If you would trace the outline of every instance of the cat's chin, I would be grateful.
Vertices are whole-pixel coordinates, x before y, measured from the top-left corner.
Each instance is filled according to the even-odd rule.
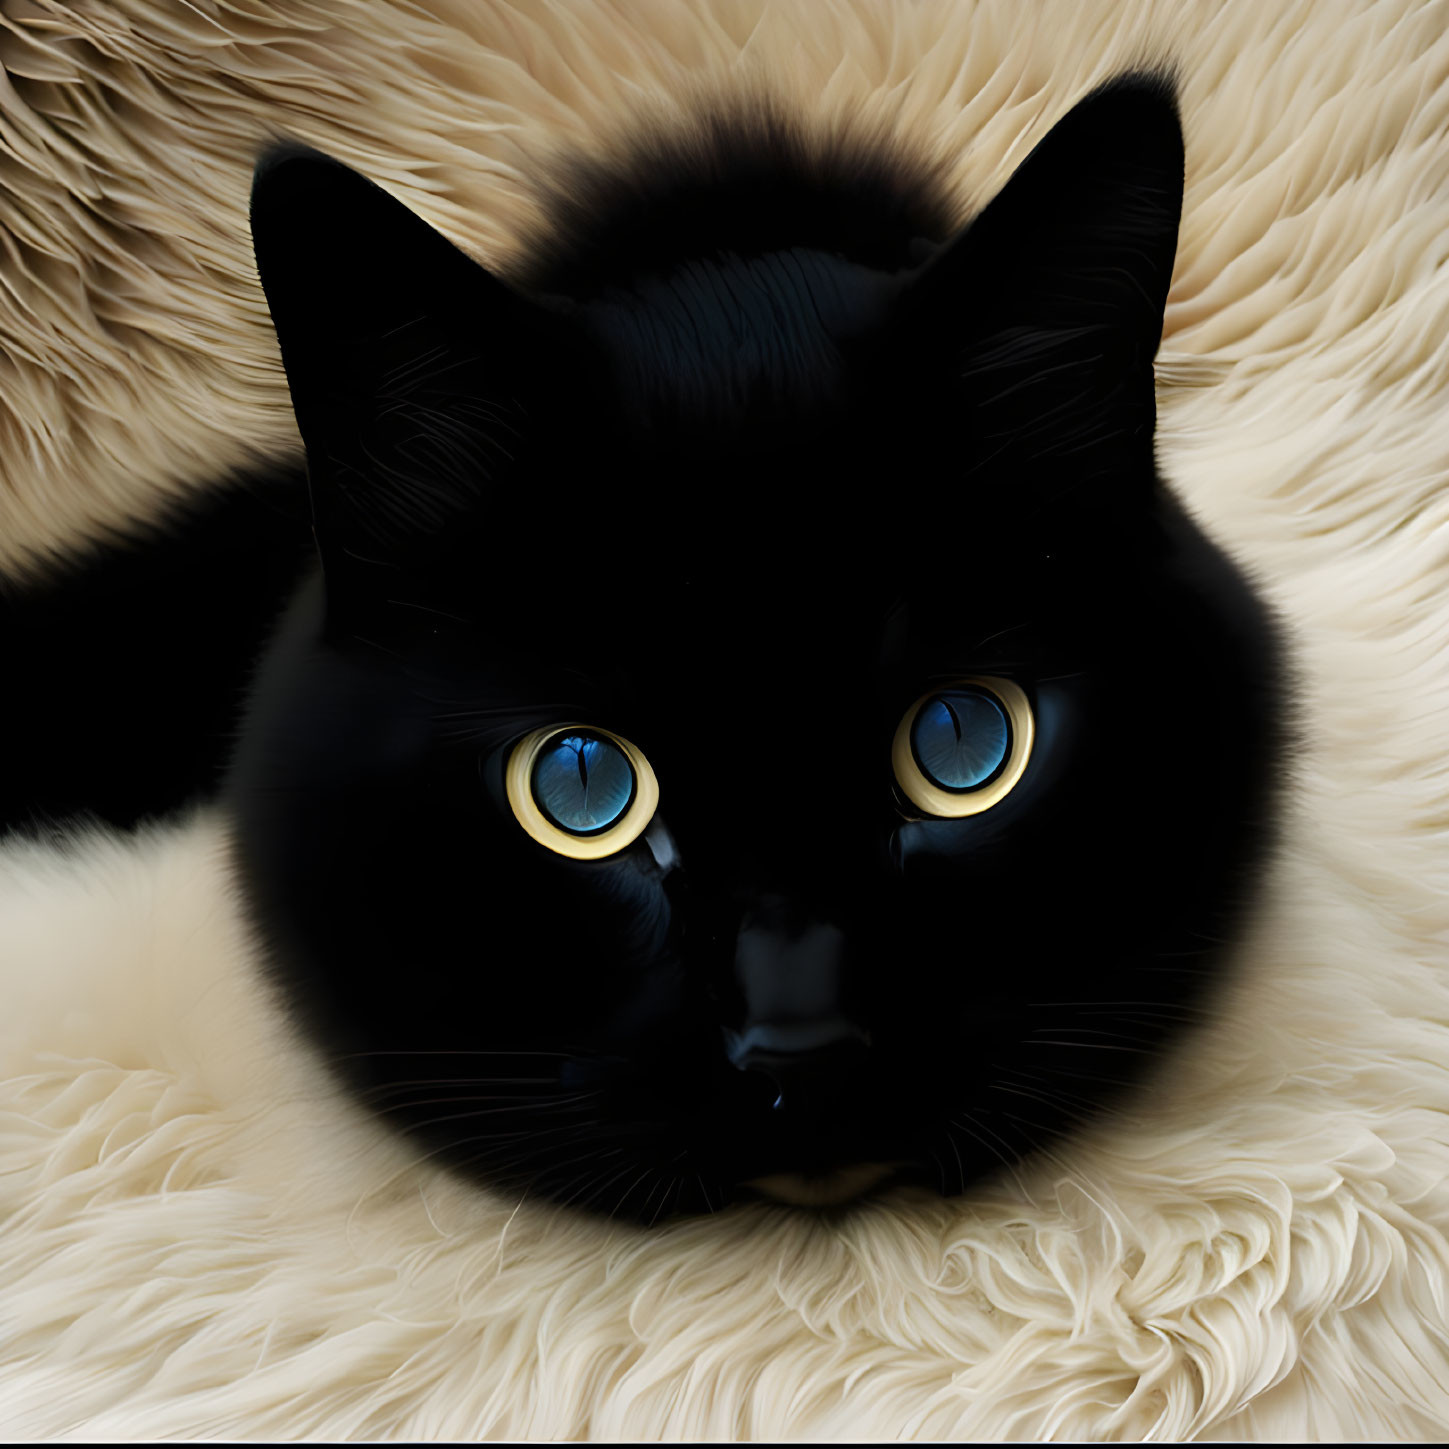
[[[794,1206],[815,1207],[840,1206],[861,1196],[878,1186],[897,1171],[897,1163],[862,1163],[815,1173],[776,1173],[751,1180],[744,1185],[765,1196]]]

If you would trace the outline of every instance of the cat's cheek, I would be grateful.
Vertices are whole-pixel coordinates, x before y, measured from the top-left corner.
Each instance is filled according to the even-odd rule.
[[[596,861],[577,861],[555,856],[539,860],[541,882],[546,893],[540,903],[537,930],[550,935],[568,920],[570,939],[577,944],[591,943],[593,958],[617,977],[615,988],[627,990],[629,981],[645,981],[661,964],[675,958],[677,942],[675,914],[666,881],[650,849],[640,839],[617,855]]]

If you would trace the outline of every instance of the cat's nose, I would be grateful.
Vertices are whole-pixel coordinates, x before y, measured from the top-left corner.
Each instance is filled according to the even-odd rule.
[[[847,938],[838,926],[802,911],[781,897],[764,897],[745,915],[738,933],[734,965],[745,1013],[739,1027],[725,1030],[726,1050],[732,1065],[769,1083],[774,1109],[802,1121],[828,1111],[830,1104],[858,1069],[870,1035],[850,1014],[847,999]]]
[[[726,1033],[727,1047],[731,1062],[740,1070],[759,1080],[765,1089],[762,1095],[785,1127],[812,1130],[822,1126],[854,1095],[869,1043],[868,1033],[845,1018],[803,1026],[757,1026],[740,1033]]]

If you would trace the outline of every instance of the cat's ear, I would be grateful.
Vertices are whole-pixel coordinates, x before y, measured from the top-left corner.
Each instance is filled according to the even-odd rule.
[[[1182,133],[1171,82],[1156,75],[1131,75],[1097,90],[1071,110],[1028,155],[1001,191],[955,240],[923,268],[906,293],[911,331],[931,334],[932,348],[962,378],[960,393],[981,457],[1034,476],[1052,498],[1063,488],[1117,474],[1149,475],[1155,418],[1152,361],[1160,340],[1182,206],[1184,169]]]
[[[306,445],[316,531],[332,595],[353,562],[404,567],[494,484],[514,449],[543,356],[557,341],[557,318],[513,291],[385,191],[338,161],[304,147],[289,144],[266,153],[256,170],[251,197],[251,223],[257,267],[276,330],[300,432]]]

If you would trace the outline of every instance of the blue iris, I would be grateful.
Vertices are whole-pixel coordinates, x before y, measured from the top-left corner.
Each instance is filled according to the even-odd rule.
[[[611,739],[590,733],[582,732],[559,735],[546,744],[535,761],[531,781],[534,798],[546,817],[564,831],[576,835],[593,835],[613,825],[627,810],[635,794],[635,773],[624,751]]]
[[[1004,710],[996,699],[984,691],[964,687],[941,691],[921,705],[911,729],[911,746],[917,764],[928,781],[947,791],[962,792],[976,789],[994,777],[1004,765],[1010,748],[1010,726]]]

